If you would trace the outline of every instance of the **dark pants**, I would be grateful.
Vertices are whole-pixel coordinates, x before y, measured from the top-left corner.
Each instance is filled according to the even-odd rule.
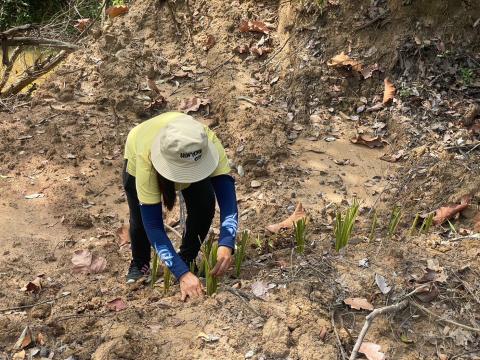
[[[186,189],[181,191],[185,201],[187,212],[186,225],[181,244],[179,254],[188,266],[196,257],[212,223],[215,210],[215,196],[213,187],[209,178],[199,182],[193,183]],[[126,172],[126,162],[123,172],[123,183],[130,212],[130,227],[129,231],[131,240],[132,260],[139,268],[146,264],[150,263],[151,252],[150,249],[151,245],[146,234],[141,216],[139,202],[136,190],[135,177]]]

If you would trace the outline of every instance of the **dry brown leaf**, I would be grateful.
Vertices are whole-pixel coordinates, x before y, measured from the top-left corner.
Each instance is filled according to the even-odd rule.
[[[419,300],[425,303],[428,303],[432,301],[439,295],[439,291],[437,286],[436,286],[433,282],[429,288],[424,288],[418,291],[415,295]]]
[[[397,153],[393,154],[384,154],[380,159],[385,161],[394,163],[401,159],[406,155],[406,151],[404,150],[399,150]]]
[[[12,360],[21,360],[25,359],[26,355],[25,349],[21,351],[14,354]]]
[[[99,273],[104,271],[106,267],[107,263],[105,258],[94,255],[88,250],[76,250],[73,255],[71,261],[73,265],[72,271],[74,272],[95,273]]]
[[[377,63],[375,63],[375,64],[367,66],[360,71],[364,79],[367,79],[371,77],[375,71],[379,71],[379,67]]]
[[[129,226],[130,225],[125,224],[118,228],[116,232],[119,246],[122,247],[130,243]]]
[[[216,40],[214,36],[210,34],[208,35],[207,35],[206,39],[205,39],[203,47],[204,51],[207,51],[214,47],[216,43]]]
[[[36,339],[35,341],[37,345],[44,346],[46,343],[46,336],[44,335],[40,332],[39,332],[36,337]]]
[[[265,34],[269,34],[270,30],[264,22],[260,21],[244,21],[246,20],[242,21],[239,28],[240,32],[257,32]]]
[[[396,91],[396,89],[394,85],[387,76],[384,81],[384,88],[383,104],[386,105],[390,103],[393,99],[395,95]]]
[[[378,111],[383,109],[384,107],[383,103],[379,102],[374,105],[370,107],[365,110],[367,112],[373,112]]]
[[[211,103],[211,99],[193,97],[188,99],[184,99],[180,105],[180,110],[186,113],[187,114],[190,112],[195,112],[199,110],[201,106],[207,106]]]
[[[29,292],[35,293],[39,292],[42,288],[42,279],[41,277],[37,277],[32,281],[27,283],[26,285],[22,290]]]
[[[129,10],[128,6],[113,6],[106,9],[105,12],[110,18],[113,18],[128,13]]]
[[[273,49],[270,47],[260,47],[254,46],[249,49],[250,53],[259,57],[260,57],[268,53],[272,52]]]
[[[363,298],[345,298],[344,303],[348,305],[353,309],[362,310],[372,310],[374,309],[373,305],[368,302],[367,299]]]
[[[240,45],[238,46],[233,50],[236,52],[240,54],[250,53],[250,49],[248,45]]]
[[[84,19],[77,19],[75,24],[74,27],[80,32],[84,31],[91,23],[91,19],[87,18],[82,18]]]
[[[167,104],[166,98],[161,95],[158,96],[158,97],[151,102],[150,103],[146,108],[146,110],[149,110],[154,111],[164,109]]]
[[[476,104],[471,104],[467,110],[464,116],[463,121],[464,126],[470,126],[474,123],[475,119],[480,113],[480,105],[475,103]]]
[[[16,350],[24,349],[32,343],[32,334],[30,329],[27,325],[23,330],[21,334],[14,345],[13,349]]]
[[[468,129],[474,133],[472,134],[479,135],[480,135],[480,123],[476,123],[472,125],[472,126]]]
[[[464,197],[459,205],[454,205],[442,207],[436,210],[436,213],[433,219],[433,224],[435,225],[439,225],[443,223],[447,220],[452,218],[468,207],[471,199],[470,197]]]
[[[368,148],[383,147],[385,143],[385,141],[379,136],[371,136],[363,134],[356,134],[358,135],[354,138],[350,139],[351,142],[355,144],[364,145],[370,147]]]
[[[474,221],[474,226],[473,230],[476,232],[480,232],[480,212],[475,216]]]
[[[147,83],[148,87],[158,95],[162,94],[154,79],[148,78],[147,79]]]
[[[273,233],[277,233],[284,229],[293,229],[295,223],[299,220],[307,217],[305,210],[303,209],[303,205],[300,203],[298,203],[294,213],[284,220],[280,222],[275,224],[269,225],[265,228],[270,232]]]
[[[385,354],[381,352],[380,353],[381,346],[377,344],[369,342],[363,342],[358,351],[366,356],[368,360],[385,360]]]
[[[113,311],[118,312],[123,310],[127,308],[127,304],[120,298],[116,298],[106,303],[106,305],[107,309]]]
[[[326,65],[338,68],[345,68],[349,70],[353,70],[358,72],[361,73],[363,69],[363,65],[359,62],[351,58],[343,52],[342,53],[333,57]]]

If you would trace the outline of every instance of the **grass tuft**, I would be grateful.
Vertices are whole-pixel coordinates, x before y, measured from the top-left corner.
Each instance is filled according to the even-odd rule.
[[[163,274],[164,288],[164,292],[165,296],[169,291],[172,283],[172,274],[170,270],[167,266],[164,265],[163,268]]]
[[[409,235],[411,236],[413,235],[418,224],[419,219],[421,214],[417,213],[411,226],[409,231]]]
[[[202,254],[203,252],[203,258],[202,263],[205,275],[206,283],[206,292],[208,296],[210,296],[217,292],[218,285],[218,280],[215,276],[211,275],[211,272],[215,266],[217,261],[217,257],[218,243],[211,240],[213,239],[209,239],[204,242],[203,246]]]
[[[306,218],[302,218],[295,222],[294,223],[294,224],[296,252],[300,254],[304,254],[306,237],[306,225],[307,223]]]
[[[388,227],[388,238],[391,238],[395,233],[402,215],[401,207],[395,206],[392,211]]]
[[[246,250],[247,246],[250,241],[250,233],[246,230],[244,230],[241,235],[241,240],[237,244],[237,248],[235,254],[235,274],[238,279],[240,276],[241,271],[241,267],[245,258]]]
[[[357,199],[353,199],[352,205],[343,213],[337,209],[336,214],[336,219],[334,227],[334,233],[336,240],[335,244],[335,248],[337,252],[347,245],[352,233],[356,218],[358,214],[359,210],[359,203]]]
[[[428,214],[428,215],[424,220],[419,231],[420,234],[424,234],[428,233],[433,223],[433,219],[435,214],[435,212],[432,212]]]

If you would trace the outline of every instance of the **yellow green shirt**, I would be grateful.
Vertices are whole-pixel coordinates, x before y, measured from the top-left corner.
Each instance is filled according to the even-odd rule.
[[[183,114],[176,112],[168,112],[157,116],[142,123],[133,128],[128,134],[125,149],[124,158],[128,160],[127,167],[127,172],[136,178],[136,187],[137,193],[140,203],[149,204],[156,204],[161,202],[161,196],[157,179],[156,172],[150,159],[150,150],[154,139],[160,130],[176,117]],[[208,139],[215,144],[219,154],[219,162],[217,167],[210,176],[211,177],[230,173],[228,160],[224,148],[214,132],[205,125],[205,129]],[[177,191],[187,188],[190,184],[184,184],[176,183],[175,187]]]

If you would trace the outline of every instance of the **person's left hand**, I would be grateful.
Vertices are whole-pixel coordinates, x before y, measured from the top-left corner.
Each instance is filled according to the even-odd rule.
[[[217,262],[215,266],[210,273],[212,275],[216,277],[220,277],[226,273],[232,262],[232,249],[228,247],[224,246],[219,246],[217,252]]]

